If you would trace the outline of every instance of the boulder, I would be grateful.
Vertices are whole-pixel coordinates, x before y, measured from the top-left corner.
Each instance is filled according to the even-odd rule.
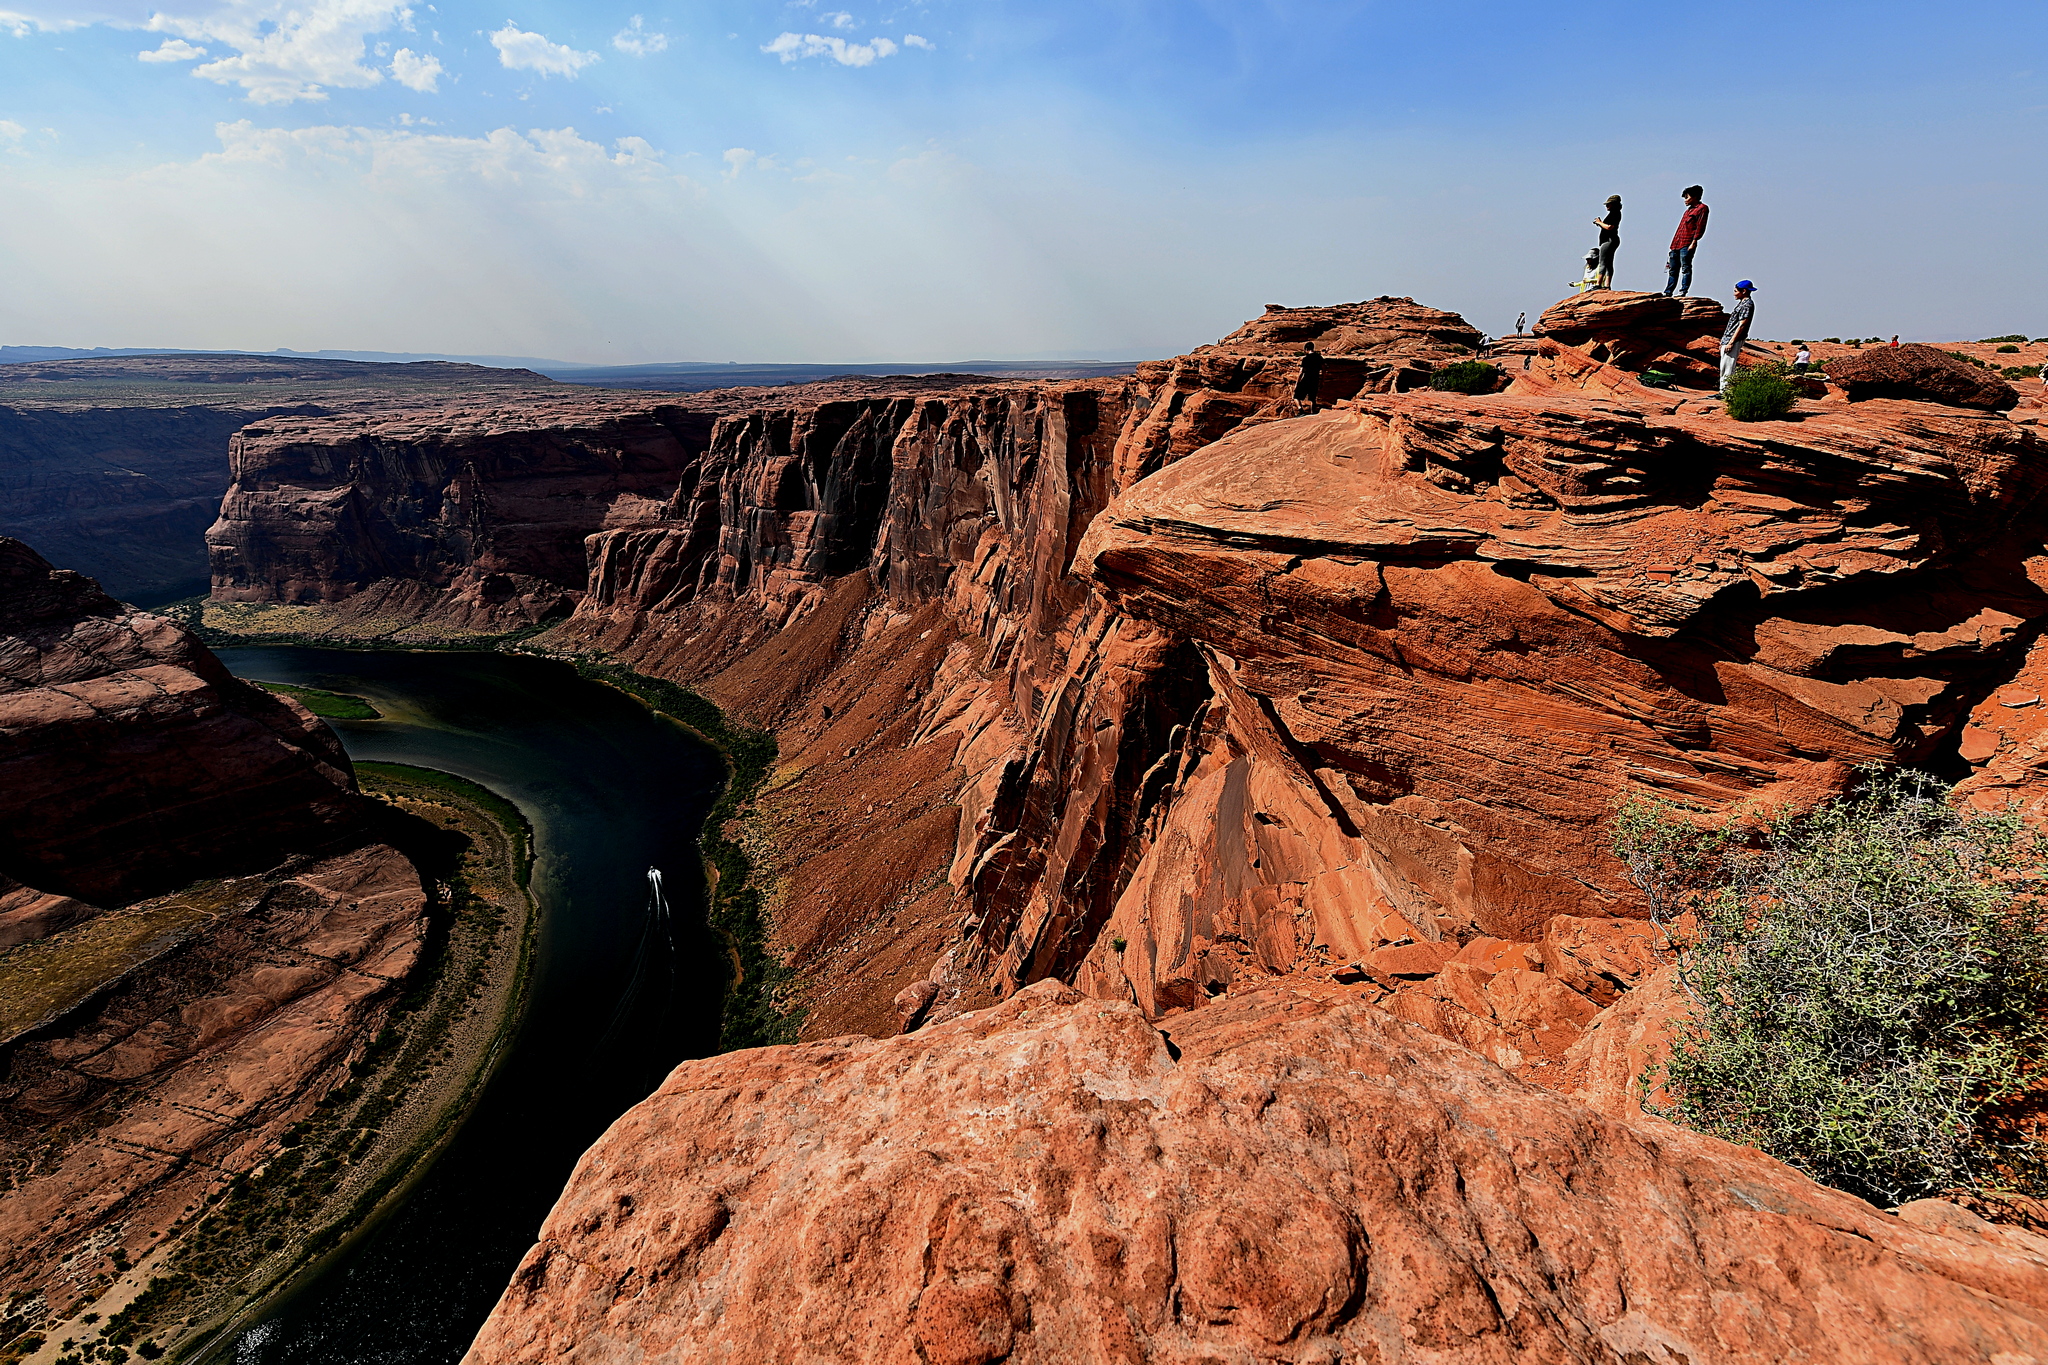
[[[1827,367],[1828,380],[1842,388],[1852,402],[1872,398],[1899,398],[1939,403],[1955,407],[2001,410],[2013,408],[2019,401],[2017,390],[1996,373],[1982,369],[1937,347],[1917,342],[1895,346],[1868,347],[1861,352],[1829,360]]]
[[[659,1360],[1048,1365],[1076,1362],[1648,1362],[2015,1362],[2048,1358],[2048,1256],[2033,1241],[1927,1219],[1904,1222],[1755,1153],[1652,1121],[1622,1122],[1535,1087],[1341,992],[1267,988],[1154,1028],[1137,1009],[1045,981],[996,1006],[908,1036],[759,1049],[686,1063],[588,1151],[466,1359],[472,1365]]]

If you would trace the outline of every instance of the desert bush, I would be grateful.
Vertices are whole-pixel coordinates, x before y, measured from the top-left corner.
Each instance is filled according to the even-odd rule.
[[[1775,420],[1784,416],[1797,401],[1797,393],[1786,377],[1786,367],[1774,361],[1736,370],[1722,394],[1727,415],[1739,421]]]
[[[2001,354],[2014,353],[2018,353],[2021,346],[2014,344],[2004,344],[1997,347],[1995,353]]]
[[[1435,371],[1430,378],[1430,387],[1435,390],[1474,394],[1492,393],[1498,384],[1500,373],[1494,366],[1475,360],[1452,363]]]
[[[1679,976],[1692,1005],[1659,1076],[1672,1102],[1662,1115],[1727,1140],[1754,1146],[1832,1185],[1887,1205],[1940,1193],[2047,1192],[2041,1144],[2015,1120],[2015,1101],[2030,1087],[2048,1031],[2048,911],[2041,902],[2044,869],[2040,847],[2013,812],[1958,811],[1941,785],[1919,775],[1870,769],[1858,791],[1806,814],[1704,831],[1666,807],[1635,801],[1617,816],[1615,850],[1679,949]]]
[[[2040,377],[2042,367],[2038,365],[2030,366],[2007,366],[2001,372],[2006,379],[2028,379]]]
[[[2011,343],[2026,343],[2027,337],[2023,334],[2011,334],[1981,339],[1980,344]]]
[[[1828,337],[1821,340],[1825,344],[1841,344],[1841,339],[1838,337]]]

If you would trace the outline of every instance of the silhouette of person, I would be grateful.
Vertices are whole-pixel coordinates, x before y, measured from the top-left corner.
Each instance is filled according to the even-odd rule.
[[[1613,289],[1614,258],[1620,242],[1619,229],[1622,218],[1622,201],[1620,195],[1611,195],[1605,202],[1606,214],[1593,222],[1600,231],[1598,242],[1598,280],[1595,287],[1601,289]]]
[[[1526,325],[1526,311],[1518,313],[1516,324],[1516,334],[1519,336],[1524,334]]]
[[[1299,410],[1308,413],[1314,413],[1320,375],[1321,355],[1317,350],[1314,341],[1304,343],[1300,364],[1300,370],[1293,396]]]

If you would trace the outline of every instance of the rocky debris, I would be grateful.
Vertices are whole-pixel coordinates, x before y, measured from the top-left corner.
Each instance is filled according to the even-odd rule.
[[[1898,346],[1874,346],[1829,360],[1827,367],[1829,382],[1842,387],[1851,401],[1879,398],[1911,399],[1957,407],[1999,410],[2014,408],[2020,396],[2013,386],[1995,372],[1971,364],[1935,346],[1909,342]]]
[[[0,1170],[9,1192],[0,1203],[0,1297],[42,1296],[57,1308],[83,1294],[117,1249],[139,1262],[155,1241],[226,1181],[276,1154],[279,1136],[329,1089],[341,1083],[421,954],[427,929],[427,897],[411,862],[389,846],[370,845],[340,856],[218,889],[225,902],[218,916],[44,1028],[0,1050]]]
[[[0,537],[0,873],[39,891],[109,905],[208,876],[275,866],[292,852],[335,847],[362,836],[364,813],[351,768],[331,730],[301,706],[236,679],[186,630],[167,618],[125,608],[80,574],[53,568],[25,544]]]
[[[1653,1122],[1624,1123],[1515,1080],[1472,1054],[1337,993],[1263,989],[1156,1028],[1136,1009],[1043,982],[996,1006],[897,1040],[847,1038],[686,1062],[589,1151],[466,1359],[471,1362],[821,1359],[949,1365],[1090,1361],[1610,1361],[2009,1362],[2048,1357],[2048,1243],[1941,1210],[1888,1215],[1752,1152]]]
[[[1726,326],[1725,310],[1714,299],[1676,298],[1653,292],[1595,290],[1560,301],[1540,315],[1534,334],[1583,353],[1591,359],[1636,373],[1653,367],[1672,374],[1677,382],[1690,388],[1712,388],[1718,386],[1719,340]]]

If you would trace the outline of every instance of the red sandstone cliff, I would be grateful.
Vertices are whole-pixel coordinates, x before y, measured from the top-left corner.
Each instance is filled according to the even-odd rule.
[[[362,835],[362,807],[349,764],[332,732],[301,706],[235,679],[185,628],[166,618],[128,608],[105,595],[91,579],[52,567],[20,541],[0,537],[0,874],[44,892],[109,903],[162,891],[202,876],[267,869],[294,852],[337,846]]]
[[[1898,398],[1804,401],[1786,422],[1741,426],[1696,392],[1644,389],[1618,360],[1678,371],[1716,322],[1687,304],[1580,310],[1511,353],[1507,393],[1471,398],[1408,390],[1476,338],[1447,315],[1381,299],[1340,309],[1274,310],[1222,343],[1109,382],[839,388],[723,396],[700,449],[669,445],[663,497],[591,482],[613,466],[597,441],[558,468],[588,536],[574,614],[544,639],[688,682],[781,738],[783,762],[745,827],[776,886],[777,931],[803,977],[813,1037],[923,1026],[902,1044],[821,1044],[693,1064],[597,1148],[478,1348],[477,1360],[828,1350],[856,1359],[1266,1358],[1531,1359],[1975,1359],[2040,1354],[2043,1271],[2034,1243],[1937,1209],[1890,1221],[1753,1156],[1522,1089],[1493,1064],[1623,1116],[1671,1006],[1668,977],[1602,840],[1612,801],[1642,791],[1707,809],[1826,796],[1865,758],[1984,768],[1975,788],[2038,799],[2033,647],[2044,608],[2044,444],[2031,415]],[[517,471],[487,459],[498,437],[427,426],[368,457],[333,425],[247,438],[244,470],[320,469],[251,489],[233,546],[257,555],[278,526],[345,524],[332,509],[376,505],[418,519],[401,479],[432,451],[478,507]],[[1325,349],[1324,414],[1301,418],[1292,398],[1299,342]],[[406,582],[314,575],[296,593],[390,603]],[[1174,1228],[1151,1252],[1120,1202],[1149,1191]],[[418,611],[455,611],[474,558],[422,588]],[[293,572],[255,561],[228,589],[282,599]],[[1378,1076],[1406,1107],[1365,1112],[1346,1088]],[[1145,1018],[1164,1021],[1190,1065],[1169,1070]],[[809,1223],[777,1218],[774,1189],[799,1189]],[[490,556],[518,550],[512,521],[490,522]],[[1330,1219],[1296,1236],[1288,1211],[1329,1207]],[[1756,1246],[1800,1278],[1753,1275]],[[1440,1047],[1366,1005],[1469,1048]],[[917,1215],[882,1219],[879,1188]],[[719,1161],[667,1151],[700,1138]]]

